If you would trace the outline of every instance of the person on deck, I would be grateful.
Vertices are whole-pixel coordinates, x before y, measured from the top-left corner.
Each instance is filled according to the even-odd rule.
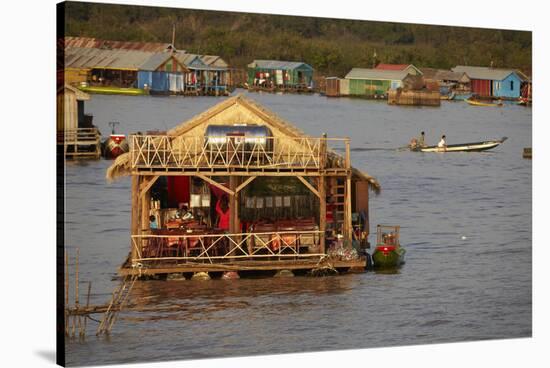
[[[438,144],[438,148],[441,148],[446,149],[447,145],[446,141],[446,137],[444,134]]]
[[[216,211],[218,215],[219,220],[218,223],[218,228],[227,231],[229,230],[229,226],[230,214],[229,209],[228,200],[227,196],[224,195],[217,201],[216,206]]]

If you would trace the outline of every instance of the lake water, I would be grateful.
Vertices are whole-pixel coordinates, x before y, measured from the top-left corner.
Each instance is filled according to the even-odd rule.
[[[443,102],[440,108],[387,106],[384,102],[310,95],[246,94],[311,135],[351,136],[352,165],[379,179],[382,189],[380,196],[371,195],[371,233],[378,223],[401,225],[402,244],[407,248],[407,262],[397,273],[389,274],[371,272],[321,278],[306,277],[200,281],[149,281],[136,283],[131,300],[141,306],[163,306],[167,311],[122,313],[109,337],[95,338],[95,323],[89,321],[90,330],[85,342],[69,339],[66,344],[67,365],[84,365],[328,350],[525,337],[532,335],[532,162],[522,158],[523,147],[532,147],[532,109],[508,104],[502,108],[474,107],[462,102]],[[91,304],[105,304],[118,281],[113,278],[129,251],[130,181],[127,177],[109,185],[105,179],[105,172],[111,161],[68,162],[66,169],[66,248],[72,256],[80,248],[80,280],[92,282]],[[224,98],[94,96],[85,106],[105,136],[109,131],[108,121],[121,121],[118,131],[123,133],[170,128],[219,102]],[[422,130],[426,131],[428,143],[435,144],[444,133],[449,144],[510,137],[505,143],[492,151],[481,153],[415,153],[393,149],[404,145]]]

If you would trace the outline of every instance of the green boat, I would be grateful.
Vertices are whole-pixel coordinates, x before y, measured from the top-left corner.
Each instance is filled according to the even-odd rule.
[[[373,264],[374,268],[392,268],[401,266],[405,261],[405,256],[406,250],[400,246],[399,236],[400,226],[381,225],[377,225],[377,244],[372,256]]]
[[[134,95],[146,95],[147,93],[145,90],[136,88],[127,88],[108,86],[110,87],[102,86],[79,86],[78,88],[84,92],[88,93],[105,94],[111,94]]]

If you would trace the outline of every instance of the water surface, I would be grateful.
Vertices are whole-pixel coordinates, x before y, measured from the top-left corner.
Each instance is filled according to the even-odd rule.
[[[321,278],[308,277],[201,281],[151,281],[137,283],[131,300],[141,306],[162,306],[163,312],[135,312],[122,314],[109,338],[96,338],[92,329],[96,326],[92,321],[86,343],[70,340],[66,344],[68,365],[83,365],[342,349],[523,337],[531,336],[532,330],[531,161],[522,159],[522,148],[531,146],[532,117],[530,108],[508,105],[501,108],[473,107],[461,102],[443,102],[440,108],[387,106],[384,102],[307,95],[249,94],[249,96],[311,135],[351,136],[352,165],[376,177],[382,185],[382,194],[371,197],[371,232],[377,223],[399,224],[402,228],[402,242],[407,249],[407,263],[398,272],[387,274],[373,272]],[[117,282],[113,277],[129,251],[130,181],[127,177],[109,185],[104,179],[109,160],[67,163],[66,184],[66,247],[73,256],[76,248],[80,248],[80,279],[92,282],[92,304],[106,303]],[[94,94],[85,106],[104,135],[109,132],[108,121],[121,121],[121,133],[171,128],[212,106],[225,98],[192,97],[104,96]],[[428,143],[435,143],[446,133],[448,144],[508,136],[509,140],[493,151],[478,153],[417,153],[395,150],[422,130],[426,132]]]

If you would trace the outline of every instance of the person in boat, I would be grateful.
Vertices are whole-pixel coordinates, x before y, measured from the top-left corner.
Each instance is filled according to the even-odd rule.
[[[420,136],[417,141],[418,146],[420,147],[424,147],[426,146],[425,141],[425,133],[426,132],[422,131]]]
[[[444,135],[442,135],[441,139],[438,144],[438,148],[446,149],[447,145],[446,140],[446,136]]]
[[[216,206],[216,212],[218,215],[218,228],[227,231],[229,230],[230,215],[229,210],[228,199],[226,195],[224,195],[217,201]]]
[[[154,215],[150,215],[149,219],[150,221],[150,229],[158,229],[158,224]]]
[[[426,132],[422,131],[420,137],[416,138],[412,138],[409,144],[410,148],[413,150],[417,150],[420,148],[426,147],[425,140],[425,133]]]

